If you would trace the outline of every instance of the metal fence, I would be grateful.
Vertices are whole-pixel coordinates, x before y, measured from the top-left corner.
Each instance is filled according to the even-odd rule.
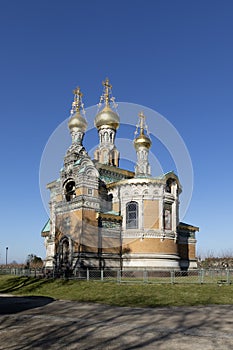
[[[36,277],[45,277],[45,274],[44,269],[40,268],[26,268],[18,267],[20,268],[14,267],[15,268],[9,267],[0,267],[0,275],[13,275],[17,276]]]
[[[57,272],[51,270],[18,268],[9,268],[0,268],[0,274],[32,277],[43,278],[61,278],[83,280],[89,281],[93,280],[98,281],[109,281],[121,283],[130,283],[171,284],[227,284],[225,285],[233,284],[233,269],[200,269],[187,271],[169,270],[122,270],[124,271],[112,269],[108,270],[104,269],[103,270],[91,269],[79,269],[71,274],[64,272],[57,273]]]

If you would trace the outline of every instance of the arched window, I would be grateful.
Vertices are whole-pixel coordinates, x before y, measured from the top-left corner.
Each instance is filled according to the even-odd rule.
[[[133,201],[126,203],[126,228],[129,229],[137,229],[138,227],[138,203],[134,201]]]
[[[59,250],[58,254],[60,263],[60,266],[66,267],[69,262],[70,254],[70,250],[69,241],[67,237],[64,237],[60,240],[59,245]]]
[[[67,201],[71,201],[75,196],[75,184],[74,180],[70,179],[65,183],[64,188],[64,192],[66,200]]]
[[[166,192],[171,193],[171,189],[173,181],[172,179],[168,179],[166,183]]]
[[[103,156],[102,160],[103,164],[108,164],[109,162],[108,155],[108,151],[107,150],[103,150]]]
[[[171,230],[172,228],[172,223],[171,219],[172,213],[172,209],[171,205],[167,205],[169,204],[165,205],[164,210],[163,216],[164,224],[164,229],[167,230]]]

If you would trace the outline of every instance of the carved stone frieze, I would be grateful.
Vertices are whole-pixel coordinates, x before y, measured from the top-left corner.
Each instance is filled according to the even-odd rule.
[[[76,196],[72,201],[68,202],[64,201],[62,202],[58,202],[56,205],[56,213],[60,213],[64,212],[73,211],[77,209],[84,208],[89,209],[93,209],[98,211],[100,207],[100,202],[98,198],[94,198],[94,196],[91,201],[90,201],[88,196]]]
[[[164,238],[174,239],[175,237],[175,233],[173,232],[166,232],[162,230],[123,230],[122,233],[122,238],[138,238],[142,239],[149,238],[160,238],[166,239]]]

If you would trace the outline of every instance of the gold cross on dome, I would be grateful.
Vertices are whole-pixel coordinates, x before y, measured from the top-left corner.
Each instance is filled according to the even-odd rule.
[[[73,91],[74,95],[76,95],[80,97],[84,96],[83,95],[83,93],[81,91],[80,87],[78,87]]]
[[[79,113],[82,103],[82,99],[81,101],[83,94],[81,91],[80,87],[78,87],[73,91],[74,95],[74,105],[77,113],[78,111]]]
[[[104,97],[106,105],[109,105],[110,98],[110,94],[112,87],[112,86],[109,82],[109,78],[106,78],[105,81],[102,82],[102,83],[104,87]]]
[[[140,131],[143,132],[145,127],[145,117],[143,113],[144,112],[140,112],[139,114],[140,122]]]

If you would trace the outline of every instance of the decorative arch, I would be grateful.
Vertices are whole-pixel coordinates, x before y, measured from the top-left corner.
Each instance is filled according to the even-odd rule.
[[[135,201],[131,201],[126,204],[126,229],[138,229],[138,203]]]
[[[88,166],[85,171],[87,176],[92,177],[98,177],[98,171],[92,166]]]

